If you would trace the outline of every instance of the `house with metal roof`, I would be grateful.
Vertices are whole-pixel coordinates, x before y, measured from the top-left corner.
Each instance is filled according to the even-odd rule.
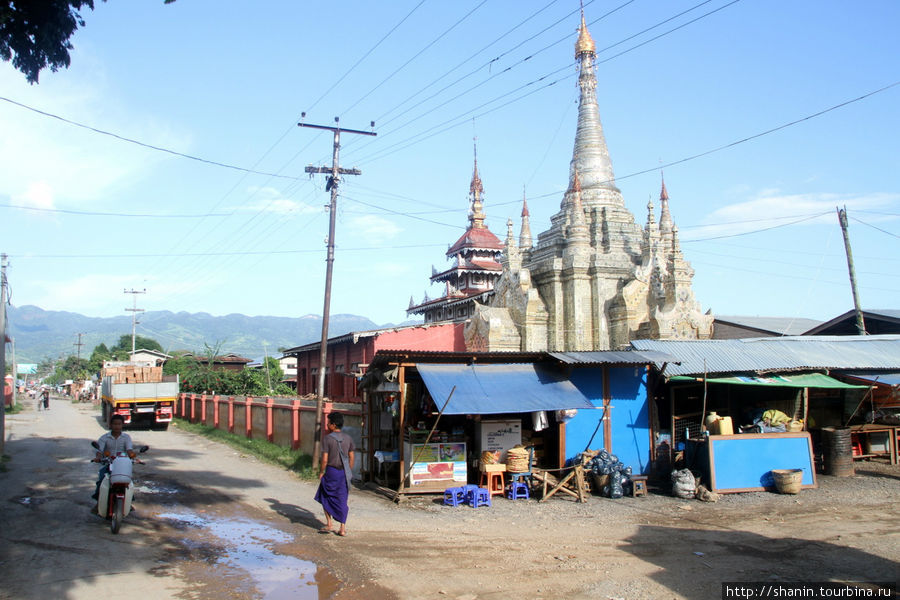
[[[672,441],[668,450],[704,437],[705,422],[713,412],[715,418],[728,417],[734,424],[734,430],[757,423],[759,414],[767,410],[780,411],[799,428],[810,432],[815,455],[821,457],[820,435],[824,428],[841,428],[849,426],[862,448],[872,428],[865,423],[863,404],[872,402],[871,386],[882,377],[888,382],[900,379],[900,335],[856,336],[803,336],[687,341],[635,340],[631,346],[640,351],[662,352],[673,356],[679,362],[666,365],[660,390],[651,403],[659,425],[661,438]],[[891,440],[888,454],[893,464],[897,462],[897,444]],[[889,431],[890,441],[897,432]]]
[[[806,318],[792,317],[743,316],[715,315],[712,339],[730,339],[754,337],[800,335],[821,324],[821,321]]]
[[[892,309],[881,309],[877,310],[863,310],[862,314],[866,333],[870,335],[900,334],[900,310]],[[855,310],[851,310],[830,320],[810,328],[804,335],[858,335],[858,331]]]
[[[534,448],[535,466],[558,470],[587,449],[606,448],[637,474],[646,472],[651,462],[651,428],[647,388],[647,379],[673,359],[660,352],[646,351],[544,353],[540,352],[428,352],[409,350],[386,350],[377,352],[360,384],[367,409],[369,462],[381,483],[405,493],[441,491],[466,472],[485,450],[505,451],[518,443]],[[425,433],[433,428],[439,443],[465,449],[469,462],[455,467],[427,466],[440,461],[441,453],[425,443]],[[417,457],[417,451],[423,444],[432,448]],[[383,464],[395,464],[388,474]]]

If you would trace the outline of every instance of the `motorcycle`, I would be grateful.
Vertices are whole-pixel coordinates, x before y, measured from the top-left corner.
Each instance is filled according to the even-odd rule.
[[[110,456],[99,459],[94,458],[91,462],[98,462],[109,466],[109,472],[101,483],[98,497],[97,510],[99,515],[110,520],[110,526],[112,534],[117,534],[121,526],[122,521],[131,511],[134,487],[132,478],[133,462],[144,464],[139,458],[131,459],[127,454],[121,453],[115,456]],[[150,449],[146,445],[139,448],[138,453],[144,453]],[[94,440],[91,445],[99,451],[99,444]]]

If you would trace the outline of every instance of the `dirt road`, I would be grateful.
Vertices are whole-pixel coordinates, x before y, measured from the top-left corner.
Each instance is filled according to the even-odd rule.
[[[27,412],[7,417],[9,469],[0,475],[4,511],[0,511],[0,598],[50,598],[91,599],[126,593],[142,598],[462,598],[720,598],[722,582],[897,581],[900,550],[900,468],[874,462],[857,465],[859,476],[843,479],[820,477],[820,488],[792,496],[763,493],[731,495],[714,504],[676,500],[664,495],[616,500],[593,498],[585,505],[554,498],[547,502],[496,500],[493,508],[442,507],[434,497],[418,498],[399,506],[369,491],[353,490],[348,537],[317,534],[322,522],[313,485],[231,449],[171,428],[168,432],[132,431],[136,443],[152,446],[144,466],[136,465],[136,508],[117,535],[112,535],[106,522],[89,512],[96,466],[89,463],[90,441],[103,433],[94,408],[54,399],[50,412]]]

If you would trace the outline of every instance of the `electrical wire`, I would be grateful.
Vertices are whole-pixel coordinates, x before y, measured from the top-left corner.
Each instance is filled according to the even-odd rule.
[[[354,108],[364,100],[416,59],[420,57],[429,49],[488,2],[488,0],[482,0],[479,4],[472,9],[443,32],[416,53],[398,68],[358,99],[350,106],[344,110],[342,114],[347,113]]]
[[[883,229],[854,217],[849,217],[853,220],[857,222],[872,228],[893,237],[900,239],[900,235],[891,232]]]
[[[330,87],[311,105],[307,109],[308,113],[314,108],[361,63],[407,20],[419,8],[424,4],[425,0],[421,0],[416,6],[393,27],[373,46],[360,58]]]
[[[57,213],[88,216],[108,216],[126,218],[191,218],[222,217],[229,215],[225,213],[178,214],[127,213],[108,212],[94,211],[82,211],[69,209],[51,208],[46,208],[12,204],[6,203],[0,203],[0,208],[8,208],[26,210],[40,212]]]
[[[238,171],[250,174],[256,174],[287,179],[299,179],[297,177],[259,171],[208,159],[154,145],[91,126],[44,111],[0,95],[0,100],[44,116],[55,119],[73,126],[87,130],[145,148],[210,165]]]

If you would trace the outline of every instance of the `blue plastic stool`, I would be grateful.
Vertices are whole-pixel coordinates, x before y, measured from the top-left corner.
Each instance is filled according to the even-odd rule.
[[[522,499],[528,500],[530,496],[527,483],[515,481],[508,486],[507,493],[507,498],[511,500]]]
[[[467,491],[465,487],[453,487],[445,489],[443,504],[456,507],[466,501]]]
[[[477,508],[480,506],[492,506],[490,491],[486,488],[474,487],[476,488],[468,492],[467,501],[473,508]]]

